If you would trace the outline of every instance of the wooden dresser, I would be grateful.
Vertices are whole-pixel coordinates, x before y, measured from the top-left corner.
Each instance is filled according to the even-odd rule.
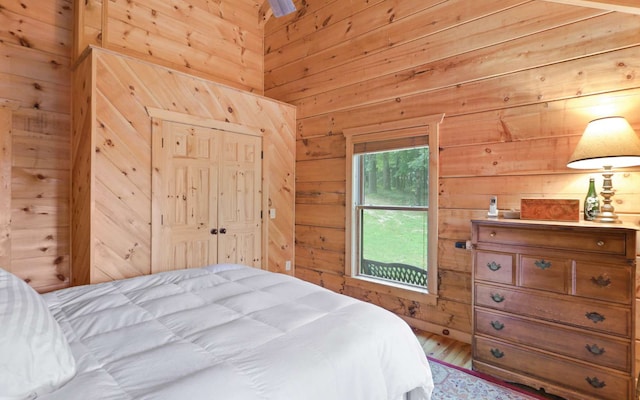
[[[473,290],[473,369],[508,381],[522,383],[570,399],[609,400],[630,400],[635,398],[635,319],[636,229],[618,225],[587,223],[562,223],[498,219],[472,221],[472,240],[474,247]]]

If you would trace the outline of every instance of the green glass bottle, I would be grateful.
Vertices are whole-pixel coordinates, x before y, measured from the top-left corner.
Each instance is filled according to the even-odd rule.
[[[595,189],[595,183],[594,178],[590,178],[588,191],[584,203],[584,220],[591,221],[595,219],[599,211],[599,205],[600,207],[598,196]]]

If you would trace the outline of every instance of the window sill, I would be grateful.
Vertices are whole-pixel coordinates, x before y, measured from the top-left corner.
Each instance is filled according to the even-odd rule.
[[[362,289],[390,295],[403,299],[403,300],[414,301],[431,305],[437,305],[437,295],[430,293],[425,289],[398,284],[391,282],[380,283],[380,281],[362,276],[346,276],[345,279],[347,285],[360,288]]]

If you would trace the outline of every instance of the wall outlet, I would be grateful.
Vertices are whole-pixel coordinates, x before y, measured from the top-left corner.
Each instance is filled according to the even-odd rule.
[[[465,240],[467,241],[459,241],[455,242],[455,247],[461,249],[472,250],[473,248],[472,242],[469,240]]]
[[[285,261],[285,271],[290,271],[292,266],[290,260],[286,260],[288,261]]]
[[[269,208],[269,213],[270,219],[275,219],[276,217],[276,210],[275,208],[271,208],[270,210]]]

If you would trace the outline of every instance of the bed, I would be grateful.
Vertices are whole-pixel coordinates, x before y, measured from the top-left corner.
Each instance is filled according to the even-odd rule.
[[[407,324],[395,315],[374,305],[351,298],[289,276],[233,264],[220,264],[197,269],[180,270],[94,285],[74,287],[39,295],[18,278],[0,269],[0,362],[0,399],[86,400],[180,399],[188,400],[209,399],[400,400],[428,400],[434,387],[428,362],[417,339]]]

